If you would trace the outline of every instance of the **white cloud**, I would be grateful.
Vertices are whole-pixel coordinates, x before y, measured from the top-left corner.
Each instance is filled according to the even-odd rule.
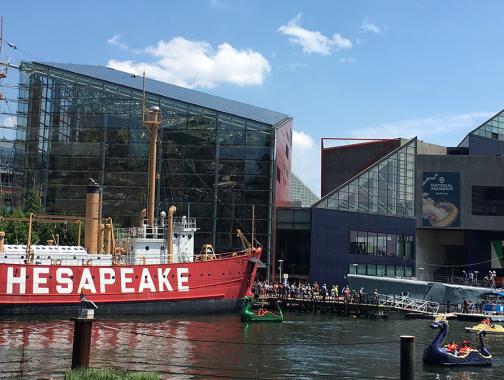
[[[306,183],[316,194],[320,195],[320,147],[310,135],[304,132],[293,131],[293,142],[292,165],[292,171]]]
[[[107,40],[107,44],[108,42],[109,44],[117,47],[123,50],[128,50],[129,48],[127,44],[125,42],[121,41],[121,39],[120,35],[117,34]]]
[[[368,32],[372,33],[377,34],[381,33],[381,29],[378,26],[371,22],[367,19],[367,18],[363,20],[361,24],[361,30],[364,32]]]
[[[214,50],[209,43],[202,41],[191,41],[179,36],[167,41],[160,40],[156,46],[149,46],[142,51],[155,61],[151,62],[134,62],[130,60],[122,61],[110,59],[106,65],[112,68],[136,74],[140,74],[145,70],[148,76],[156,79],[191,88],[197,87],[210,88],[222,83],[228,83],[242,86],[261,85],[267,74],[271,71],[271,67],[267,59],[261,53],[248,49],[240,50],[233,48],[229,43],[222,43]]]
[[[355,59],[353,58],[342,57],[344,58],[340,58],[339,61],[341,63],[350,63],[355,62]]]
[[[449,146],[457,145],[464,136],[473,129],[492,116],[492,113],[482,112],[473,113],[450,115],[411,119],[377,125],[353,130],[352,136],[366,138],[395,138],[399,137],[410,138],[417,136],[421,140],[428,142]]]
[[[293,147],[296,149],[303,150],[307,150],[312,149],[315,144],[314,145],[314,140],[311,136],[304,132],[301,132],[293,131],[293,137],[292,135],[293,141]]]
[[[314,31],[303,28],[299,25],[301,18],[301,12],[295,17],[289,21],[287,25],[283,25],[278,28],[279,32],[285,35],[290,36],[289,41],[294,44],[302,46],[304,52],[308,54],[315,53],[326,55],[330,55],[332,50],[352,49],[352,44],[350,40],[343,37],[336,32],[332,37],[328,37],[318,31]]]

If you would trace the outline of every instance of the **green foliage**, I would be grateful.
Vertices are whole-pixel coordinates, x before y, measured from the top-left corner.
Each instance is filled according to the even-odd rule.
[[[89,369],[78,369],[70,371],[65,374],[65,380],[159,380],[160,378],[157,374],[145,372],[130,372],[120,371],[113,369],[105,369],[91,368]]]
[[[2,220],[0,223],[0,230],[4,231],[6,234],[5,242],[8,244],[26,244],[27,240],[28,232],[28,223],[23,221],[8,221]],[[7,216],[15,218],[25,218],[26,216],[24,212],[19,209],[14,209],[12,214]]]
[[[6,233],[5,243],[10,244],[26,244],[28,237],[28,230],[29,222],[22,220],[24,218],[29,218],[30,213],[39,214],[44,213],[39,194],[34,188],[27,196],[25,203],[25,211],[18,208],[13,210],[9,215],[2,202],[1,215],[10,217],[18,220],[0,221],[0,230]],[[56,236],[59,235],[59,239],[60,245],[75,245],[77,241],[78,229],[78,225],[72,222],[64,223],[57,223],[51,224],[34,222],[32,225],[32,235],[31,244],[46,244],[48,240],[56,240]]]

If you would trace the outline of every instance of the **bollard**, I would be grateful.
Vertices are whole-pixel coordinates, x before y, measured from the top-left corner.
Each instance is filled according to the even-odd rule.
[[[76,318],[71,319],[75,321],[74,328],[73,346],[72,357],[72,361],[71,368],[89,368],[89,363],[91,343],[91,335],[92,329],[93,319]]]
[[[415,336],[400,336],[400,380],[414,380],[415,376]]]

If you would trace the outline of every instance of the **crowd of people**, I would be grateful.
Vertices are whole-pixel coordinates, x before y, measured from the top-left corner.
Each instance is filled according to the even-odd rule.
[[[466,272],[464,269],[462,272],[462,283],[465,285],[476,286],[480,285],[494,289],[495,289],[496,285],[496,271],[489,270],[487,274],[483,278],[478,279],[478,271],[472,271]]]
[[[327,286],[325,283],[321,284],[314,282],[313,284],[305,283],[282,284],[278,283],[270,283],[266,281],[262,282],[259,281],[254,284],[253,290],[256,297],[298,298],[299,299],[320,300],[324,301],[328,300],[343,301],[354,303],[370,303],[368,302],[378,303],[379,295],[377,289],[374,289],[372,293],[367,293],[362,287],[357,291],[352,289],[347,285],[340,290],[338,285]]]

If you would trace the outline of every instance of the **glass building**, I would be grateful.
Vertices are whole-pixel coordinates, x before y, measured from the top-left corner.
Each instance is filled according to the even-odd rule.
[[[415,275],[415,184],[417,141],[415,137],[376,161],[330,192],[312,206],[310,281],[345,284],[347,274],[357,274],[394,277],[411,277]],[[346,153],[352,155],[351,150],[347,148]]]
[[[92,177],[103,186],[102,216],[112,216],[116,224],[127,226],[137,225],[140,211],[146,207],[149,134],[141,125],[143,78],[101,66],[23,62],[20,71],[20,86],[15,164],[18,172],[25,173],[15,178],[20,203],[28,191],[34,188],[39,191],[47,213],[85,215],[85,187]],[[177,215],[190,215],[197,218],[199,230],[196,236],[196,247],[209,242],[220,250],[240,248],[240,244],[236,237],[236,228],[250,234],[252,227],[252,204],[255,208],[257,240],[262,243],[269,258],[272,239],[272,217],[275,205],[289,200],[290,161],[292,118],[284,114],[157,81],[145,79],[146,107],[157,106],[161,109],[161,125],[158,140],[156,214],[172,205],[177,206]]]
[[[415,173],[416,139],[413,139],[382,159],[370,166],[364,171],[331,192],[315,205],[316,207],[348,211],[408,217],[415,217],[414,203],[415,199]]]
[[[291,172],[291,185],[290,189],[291,199],[292,202],[300,202],[301,207],[309,207],[320,199],[298,176]]]

